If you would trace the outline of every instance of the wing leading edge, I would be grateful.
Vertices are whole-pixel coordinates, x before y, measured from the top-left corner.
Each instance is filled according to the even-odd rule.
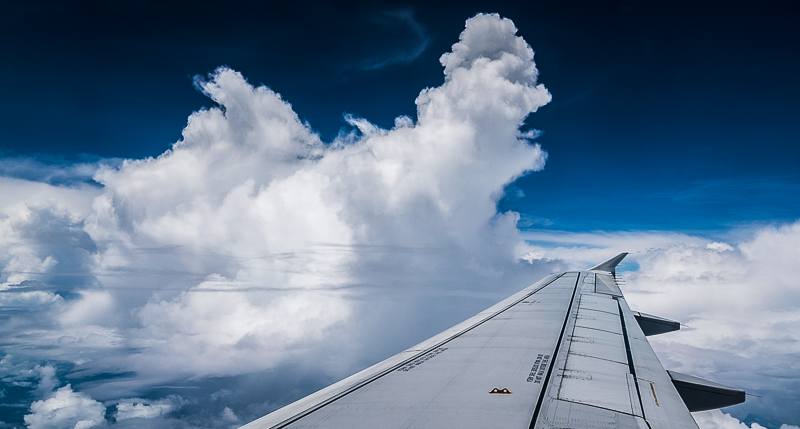
[[[698,428],[688,411],[704,407],[718,407],[743,402],[745,392],[693,377],[665,371],[646,339],[646,334],[669,332],[677,322],[632,311],[628,306],[617,283],[615,268],[627,254],[623,253],[586,271],[553,274],[471,318],[403,352],[242,427],[248,429],[325,427],[330,428],[372,427],[391,428],[494,427],[501,421],[504,427],[535,428],[572,427],[621,428]]]

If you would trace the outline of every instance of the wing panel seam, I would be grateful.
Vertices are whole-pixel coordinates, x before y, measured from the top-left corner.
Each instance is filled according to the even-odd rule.
[[[577,277],[565,318],[553,355],[546,377],[540,391],[539,398],[536,405],[529,428],[530,429],[534,429],[541,407],[551,379],[551,375],[556,362],[565,331],[569,321],[581,277],[580,272]]]
[[[623,338],[625,343],[627,359],[628,359],[629,370],[634,379],[634,384],[636,388],[636,392],[639,400],[639,404],[641,408],[642,414],[642,418],[646,421],[646,417],[644,407],[644,405],[642,401],[640,389],[637,380],[630,344],[627,333],[627,330],[624,318],[624,311],[618,301],[619,313],[621,322]]]

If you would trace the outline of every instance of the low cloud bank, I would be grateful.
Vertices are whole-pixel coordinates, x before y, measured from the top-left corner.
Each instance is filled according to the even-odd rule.
[[[800,402],[800,286],[793,268],[800,265],[800,222],[786,225],[756,227],[751,231],[752,237],[733,243],[710,241],[703,245],[676,244],[665,248],[649,251],[637,259],[639,269],[627,276],[630,282],[625,294],[644,311],[671,317],[687,325],[678,333],[657,337],[654,346],[662,358],[673,368],[742,388],[763,397],[747,397],[747,407],[730,408],[731,415],[744,419],[746,410],[755,415],[772,415],[771,424],[800,421],[795,404]]]
[[[731,415],[718,410],[709,411],[694,413],[694,417],[698,425],[702,429],[766,429],[757,423],[753,423],[752,425],[748,425],[731,416]],[[791,426],[785,424],[779,429],[791,429]]]

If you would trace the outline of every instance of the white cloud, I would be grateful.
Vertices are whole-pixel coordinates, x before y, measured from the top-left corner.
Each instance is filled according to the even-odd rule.
[[[227,421],[232,423],[236,423],[240,422],[239,416],[238,418],[231,408],[227,407],[225,407],[222,412],[221,417],[224,421]],[[794,429],[797,427],[787,428],[783,428],[783,427],[780,429]]]
[[[630,253],[624,263],[636,260],[638,255],[642,255],[649,251],[680,244],[695,246],[705,245],[709,240],[703,238],[686,234],[667,231],[601,231],[577,233],[565,231],[537,230],[528,230],[520,232],[521,237],[527,242],[520,249],[521,255],[531,251],[539,259],[559,259],[568,262],[572,269],[586,269],[615,255],[624,252]]]
[[[370,262],[397,266],[390,253],[376,254],[375,248],[431,247],[457,258],[448,263],[465,265],[457,259],[469,256],[468,269],[493,276],[499,272],[491,264],[514,264],[516,214],[497,214],[495,204],[505,184],[527,172],[542,169],[546,155],[539,147],[520,138],[518,129],[526,115],[550,101],[550,94],[537,82],[532,49],[519,37],[512,23],[495,15],[480,15],[470,19],[453,54],[441,57],[447,79],[441,87],[425,89],[418,98],[418,122],[399,117],[395,129],[383,130],[358,117],[348,119],[363,135],[326,146],[298,117],[289,104],[266,87],[253,87],[238,73],[223,67],[198,86],[221,106],[193,114],[180,142],[159,158],[125,162],[119,169],[102,169],[95,178],[105,186],[86,222],[86,230],[100,247],[98,257],[99,271],[179,269],[207,277],[200,283],[185,282],[180,293],[164,291],[170,279],[148,279],[158,292],[134,312],[139,327],[130,331],[130,344],[143,351],[130,358],[130,365],[141,374],[229,375],[267,369],[285,358],[290,349],[324,338],[329,330],[350,317],[354,306],[346,289],[366,281],[358,267]],[[103,282],[125,288],[139,286],[111,278]],[[61,318],[74,320],[78,305]],[[179,249],[151,254],[143,249]]]
[[[756,422],[749,426],[728,414],[718,410],[707,411],[694,413],[692,414],[700,429],[767,429]]]
[[[71,302],[65,306],[65,310],[59,315],[59,322],[64,326],[77,326],[100,325],[114,316],[113,313],[115,305],[114,299],[112,295],[109,291],[95,290],[84,290],[79,293],[80,298]]]
[[[717,251],[733,251],[734,249],[733,247],[726,243],[720,242],[713,242],[706,245],[706,248]]]
[[[162,416],[171,412],[177,409],[181,406],[182,401],[180,397],[174,396],[158,400],[134,399],[126,399],[119,402],[116,407],[115,419],[119,421],[138,418],[141,419],[150,419]]]
[[[43,397],[49,396],[55,389],[59,385],[59,381],[56,375],[56,369],[50,365],[42,366],[38,365],[33,369],[38,373],[40,380],[37,386],[37,393]]]
[[[102,189],[84,184],[79,184],[75,186],[57,186],[46,183],[9,177],[0,176],[0,187],[3,191],[0,195],[0,209],[5,213],[13,215],[25,210],[25,206],[33,208],[44,206],[49,206],[73,213],[79,218],[83,218],[90,212],[92,200],[101,193]]]
[[[94,243],[82,229],[83,225],[81,209],[80,204],[48,201],[63,192],[59,197],[68,200],[74,197],[78,199],[93,195],[93,191],[77,191],[73,189],[61,189],[47,185],[43,185],[45,197],[34,189],[29,189],[28,183],[20,184],[14,181],[10,188],[26,193],[31,192],[30,201],[25,201],[22,193],[5,201],[6,205],[1,208],[0,229],[0,290],[26,281],[31,281],[66,284],[85,284],[90,282],[89,278],[92,265],[91,253],[94,249]]]
[[[36,291],[16,292],[14,288],[6,284],[7,285],[0,285],[0,305],[6,308],[22,308],[37,309],[61,302],[62,298],[58,295],[50,292],[40,291]]]
[[[631,299],[654,311],[668,312],[668,316],[682,320],[694,329],[680,335],[665,337],[692,346],[718,349],[748,357],[767,347],[774,352],[799,353],[798,342],[775,338],[779,333],[800,331],[791,327],[800,322],[800,286],[793,272],[786,268],[800,264],[800,256],[797,251],[800,240],[800,222],[787,225],[757,229],[753,238],[738,244],[736,250],[730,245],[695,246],[679,244],[651,251],[637,258],[640,268],[627,276],[630,284],[627,293]],[[757,345],[748,343],[757,339]]]
[[[6,301],[27,302],[24,313],[12,314],[1,332],[33,360],[59,360],[76,365],[69,375],[82,392],[58,389],[59,401],[91,401],[87,394],[108,403],[139,394],[142,390],[181,382],[254,373],[277,367],[310,365],[324,352],[325,360],[312,366],[326,377],[336,378],[453,323],[444,313],[425,310],[436,302],[457,307],[455,318],[465,317],[505,296],[555,264],[551,262],[519,263],[518,213],[497,213],[496,204],[507,184],[526,173],[543,169],[547,154],[531,141],[537,134],[518,130],[527,116],[551,100],[549,92],[538,81],[532,51],[508,19],[482,14],[469,20],[452,53],[442,57],[444,84],[419,93],[417,118],[398,117],[392,129],[381,129],[363,118],[346,118],[356,130],[326,145],[280,96],[265,86],[253,87],[240,73],[223,67],[196,85],[220,106],[192,113],[181,140],[161,156],[101,167],[94,177],[103,188],[66,188],[4,178],[14,197],[0,197],[0,266]],[[164,417],[170,404],[127,400],[117,406],[117,420],[126,421],[147,416],[150,426]],[[213,417],[231,422],[245,415],[220,403]],[[39,401],[29,420],[36,422],[60,403]],[[105,373],[126,375],[105,380]]]
[[[73,391],[69,384],[57,390],[51,398],[33,402],[31,406],[31,413],[24,417],[25,422],[29,429],[86,429],[105,425],[105,406],[82,393]]]

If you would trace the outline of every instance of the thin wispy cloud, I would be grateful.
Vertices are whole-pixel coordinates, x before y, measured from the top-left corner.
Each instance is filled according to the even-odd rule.
[[[386,11],[373,15],[373,19],[380,25],[385,26],[389,25],[393,27],[403,28],[411,36],[408,41],[408,47],[394,50],[357,61],[344,67],[341,71],[352,70],[370,71],[379,69],[398,64],[407,63],[416,60],[429,46],[431,40],[431,36],[419,22],[414,18],[413,10],[393,10],[391,11]]]
[[[78,186],[84,184],[98,185],[93,179],[94,174],[103,167],[116,167],[122,163],[122,159],[112,158],[104,158],[85,156],[86,159],[77,162],[45,155],[37,156],[10,156],[0,157],[0,177],[17,179],[63,186]]]

